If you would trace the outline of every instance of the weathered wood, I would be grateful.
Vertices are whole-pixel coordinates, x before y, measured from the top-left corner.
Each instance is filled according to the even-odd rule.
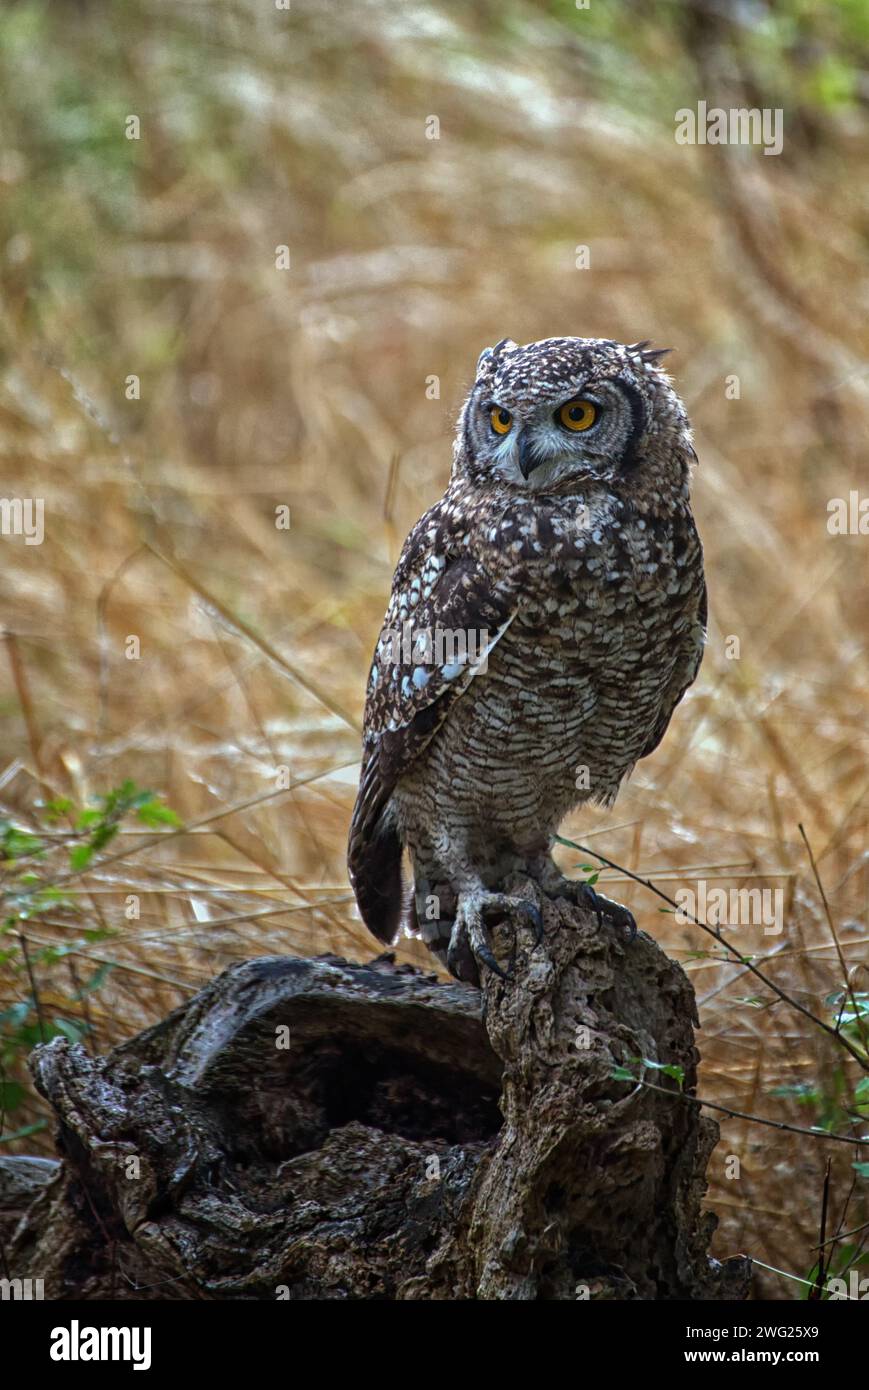
[[[715,1218],[701,1213],[707,1161],[718,1127],[679,1097],[638,1089],[612,1077],[614,1062],[636,1055],[684,1067],[688,1090],[695,1084],[694,997],[686,975],[647,936],[623,945],[586,913],[560,903],[545,905],[545,938],[536,948],[530,933],[495,932],[499,952],[518,947],[511,980],[488,976],[481,994],[382,959],[364,967],[331,957],[255,959],[224,972],[185,1007],[101,1059],[59,1038],[34,1052],[36,1084],[57,1113],[62,1175],[38,1196],[10,1245],[12,1273],[45,1279],[46,1297],[264,1298],[706,1299],[744,1297],[750,1269],[741,1257],[721,1265],[707,1255]]]
[[[0,1157],[0,1250],[4,1249],[19,1222],[46,1184],[56,1177],[60,1166],[57,1160],[38,1157],[14,1156]],[[0,1266],[0,1276],[4,1272]]]

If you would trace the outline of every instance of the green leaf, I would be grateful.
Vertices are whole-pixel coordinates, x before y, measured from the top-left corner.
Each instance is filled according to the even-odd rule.
[[[145,824],[151,826],[169,825],[173,827],[181,827],[184,823],[174,810],[157,800],[151,800],[140,806],[137,811],[137,818]]]
[[[69,855],[70,868],[74,871],[78,872],[86,868],[90,862],[93,856],[94,850],[93,846],[89,844],[82,844],[76,846],[70,850]]]
[[[852,1166],[859,1176],[869,1178],[869,1162],[854,1162]]]
[[[20,1083],[13,1081],[0,1081],[0,1112],[10,1113],[20,1106],[25,1096],[25,1089]]]
[[[73,1021],[59,1018],[52,1018],[54,1029],[53,1036],[61,1035],[74,1044],[80,1042],[88,1030],[86,1025],[77,1023]]]
[[[665,1064],[659,1069],[665,1074],[676,1081],[681,1091],[683,1089],[685,1077],[684,1070],[679,1064]]]
[[[29,1016],[32,1006],[31,1000],[19,1000],[0,1013],[0,1025],[8,1023],[13,1030],[19,1029]]]
[[[114,967],[113,963],[104,961],[82,986],[80,990],[75,997],[79,999],[98,990],[104,983],[108,975]]]
[[[87,929],[82,932],[82,940],[86,943],[90,943],[99,942],[113,937],[117,934],[115,930],[107,927],[94,928]]]
[[[0,857],[13,862],[20,858],[41,854],[44,850],[44,842],[36,836],[6,823],[0,841]]]
[[[57,1032],[50,1027],[43,1029],[37,1020],[36,1021],[21,1026],[12,1037],[12,1041],[17,1049],[31,1050],[44,1042],[48,1042]]]
[[[53,964],[69,955],[73,948],[72,946],[64,945],[52,946],[54,945],[43,948],[36,957],[36,962],[39,964],[49,965]]]
[[[822,1098],[821,1092],[815,1083],[801,1082],[790,1084],[784,1084],[771,1089],[770,1094],[777,1097],[788,1097],[796,1099],[800,1104],[817,1104]]]
[[[53,885],[48,885],[41,890],[39,897],[49,903],[67,902],[67,896],[63,890]]]
[[[8,1134],[0,1135],[0,1144],[9,1143],[29,1136],[40,1131],[46,1127],[47,1120],[40,1120]]]
[[[676,1064],[664,1064],[644,1057],[628,1059],[633,1063],[637,1064],[648,1070],[660,1072],[676,1080],[681,1091],[685,1078],[684,1068]]]
[[[833,53],[825,53],[809,78],[807,84],[808,94],[824,108],[848,107],[854,104],[857,96],[858,73],[851,61]]]
[[[616,1079],[632,1081],[642,1083],[643,1077],[628,1068],[637,1067],[665,1074],[676,1081],[680,1091],[684,1088],[685,1070],[677,1064],[660,1063],[644,1057],[628,1057],[625,1065],[617,1065],[610,1075]]]
[[[92,833],[90,842],[93,849],[98,850],[103,848],[115,837],[118,832],[118,825],[115,823],[102,823]]]

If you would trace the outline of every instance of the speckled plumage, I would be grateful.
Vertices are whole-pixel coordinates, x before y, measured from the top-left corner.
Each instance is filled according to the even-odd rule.
[[[363,919],[381,941],[393,941],[403,915],[460,978],[476,981],[478,960],[490,962],[483,917],[528,906],[499,892],[510,873],[526,873],[544,892],[577,894],[549,858],[553,837],[567,813],[588,798],[610,803],[638,760],[654,750],[701,662],[706,616],[702,553],[689,502],[690,467],[695,459],[686,413],[654,351],[597,339],[562,338],[519,346],[507,340],[481,354],[475,383],[459,416],[451,479],[444,497],[420,519],[405,542],[370,676],[364,723],[363,771],[350,834],[348,867]],[[581,400],[580,419],[592,404],[594,425],[576,434],[562,424],[561,408]],[[413,861],[414,895],[406,904],[400,874],[403,847]],[[468,659],[440,639],[449,633],[467,636]],[[492,409],[511,416],[507,434],[496,433]],[[630,915],[601,899],[616,922]]]

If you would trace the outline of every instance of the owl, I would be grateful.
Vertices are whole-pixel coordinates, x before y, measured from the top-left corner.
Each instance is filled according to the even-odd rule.
[[[403,925],[422,937],[456,978],[479,985],[481,965],[503,975],[488,932],[497,920],[542,931],[541,895],[589,904],[603,925],[631,937],[637,929],[629,911],[559,872],[550,853],[563,817],[587,800],[611,806],[625,777],[660,744],[674,709],[698,673],[705,638],[706,598],[702,552],[690,505],[690,477],[696,459],[687,414],[659,360],[668,350],[595,338],[562,337],[520,346],[508,338],[483,351],[457,424],[450,481],[444,496],[416,523],[403,546],[370,672],[364,718],[362,772],[349,836],[348,869],[361,916],[377,939],[392,944]],[[407,852],[413,884],[404,887],[402,862]]]

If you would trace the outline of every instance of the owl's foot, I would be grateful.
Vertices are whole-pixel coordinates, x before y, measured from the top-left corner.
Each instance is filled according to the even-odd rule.
[[[596,892],[592,886],[584,881],[569,879],[563,876],[551,860],[541,864],[535,865],[532,874],[534,880],[546,895],[553,899],[562,898],[579,906],[588,908],[595,913],[600,928],[605,922],[623,934],[628,945],[637,937],[637,925],[632,913],[625,907]]]
[[[638,930],[634,916],[627,908],[598,893],[588,883],[582,883],[579,898],[580,903],[588,906],[596,914],[599,928],[605,922],[623,933],[626,943],[631,944],[636,938]]]
[[[528,899],[479,889],[460,893],[446,957],[447,967],[456,978],[479,986],[479,965],[483,964],[502,979],[508,979],[512,972],[513,964],[505,971],[494,956],[485,922],[487,916],[500,920],[511,919],[517,926],[521,924],[531,926],[535,935],[534,945],[539,944],[543,934],[543,918],[539,907]]]

